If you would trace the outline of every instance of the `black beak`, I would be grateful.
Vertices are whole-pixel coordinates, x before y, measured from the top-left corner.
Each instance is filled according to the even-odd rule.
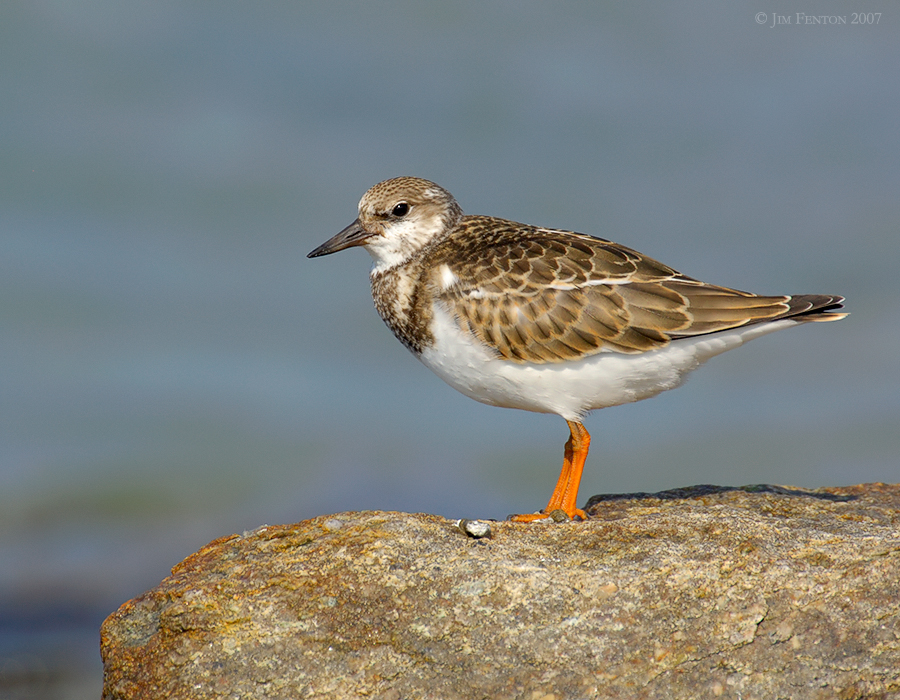
[[[307,255],[309,259],[334,253],[347,248],[362,245],[375,234],[369,233],[362,228],[358,219],[351,224],[336,235],[315,249]]]

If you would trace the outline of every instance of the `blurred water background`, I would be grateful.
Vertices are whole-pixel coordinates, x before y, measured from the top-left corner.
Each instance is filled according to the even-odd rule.
[[[376,181],[406,173],[429,178],[451,190],[467,211],[591,233],[627,244],[700,279],[764,293],[839,293],[848,296],[849,320],[782,332],[712,361],[681,389],[648,401],[595,414],[586,422],[594,441],[580,496],[692,485],[774,483],[813,487],[899,479],[900,319],[896,271],[900,256],[900,15],[893,4],[816,2],[815,14],[845,17],[848,24],[796,24],[801,5],[704,2],[634,5],[584,2],[140,2],[33,0],[0,6],[0,698],[97,698],[101,692],[98,628],[104,617],[166,576],[170,567],[213,538],[256,527],[351,509],[394,509],[493,519],[543,506],[555,481],[567,432],[562,419],[486,407],[457,394],[417,363],[386,330],[372,308],[363,250],[307,261],[305,254],[354,219],[359,196]],[[852,25],[853,11],[881,12],[878,24]]]

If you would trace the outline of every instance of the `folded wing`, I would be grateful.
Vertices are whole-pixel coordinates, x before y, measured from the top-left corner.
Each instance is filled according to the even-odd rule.
[[[790,317],[812,321],[836,320],[846,314],[829,313],[840,307],[841,297],[823,295],[763,296],[699,282],[633,250],[608,241],[565,231],[529,227],[525,235],[517,223],[517,236],[488,236],[481,245],[467,246],[468,257],[448,263],[451,272],[439,286],[439,300],[461,325],[502,358],[516,362],[556,363],[606,351],[635,354],[663,347],[674,339],[711,333],[760,322]],[[467,217],[474,234],[483,229],[478,220],[487,217]],[[498,219],[485,222],[496,232]]]

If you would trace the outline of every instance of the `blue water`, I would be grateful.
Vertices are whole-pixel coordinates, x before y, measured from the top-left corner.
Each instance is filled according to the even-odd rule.
[[[372,183],[404,173],[427,177],[449,188],[467,211],[589,232],[625,243],[702,279],[765,293],[839,293],[848,296],[849,320],[776,334],[710,363],[677,392],[589,417],[594,444],[580,495],[670,488],[698,483],[827,486],[900,478],[900,320],[895,269],[900,256],[900,75],[900,18],[886,11],[877,26],[775,26],[757,23],[758,3],[683,2],[669,7],[605,7],[592,3],[271,3],[59,2],[5,4],[0,11],[0,478],[0,696],[74,698],[100,695],[97,627],[105,614],[158,582],[177,561],[215,537],[260,525],[361,508],[434,512],[451,517],[501,517],[543,506],[556,477],[567,432],[560,418],[488,408],[455,393],[416,362],[386,331],[371,306],[363,251],[308,261],[305,254],[354,219],[357,200]],[[818,13],[850,16],[842,3],[822,3]]]

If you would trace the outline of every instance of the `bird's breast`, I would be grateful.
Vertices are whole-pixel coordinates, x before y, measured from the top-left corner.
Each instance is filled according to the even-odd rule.
[[[371,284],[374,303],[377,311],[387,326],[402,343],[416,355],[420,355],[425,348],[433,344],[434,339],[430,329],[431,313],[430,300],[425,298],[425,291],[415,269],[396,268],[384,271],[372,271]]]

